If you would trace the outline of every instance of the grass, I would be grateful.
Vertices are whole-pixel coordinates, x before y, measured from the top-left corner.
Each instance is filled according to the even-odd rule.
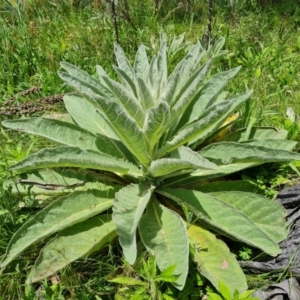
[[[4,102],[18,93],[34,86],[42,88],[36,95],[16,97],[16,105],[51,95],[60,94],[68,91],[57,75],[60,61],[66,61],[77,65],[90,73],[95,73],[94,65],[99,64],[112,74],[111,64],[114,60],[112,48],[116,37],[109,7],[102,1],[81,1],[76,8],[76,1],[38,1],[34,0],[22,1],[5,1],[0,6],[0,63],[1,67],[0,80],[0,102]],[[253,1],[237,10],[214,5],[213,40],[225,35],[227,53],[214,67],[220,71],[240,65],[244,66],[239,76],[230,84],[229,93],[241,92],[245,87],[254,89],[250,110],[258,125],[271,125],[286,127],[286,109],[291,106],[296,115],[295,126],[299,129],[300,99],[300,39],[299,35],[300,15],[299,3],[292,1],[288,5],[280,2],[262,7]],[[36,299],[37,290],[46,294],[45,299],[113,299],[113,293],[126,298],[135,288],[122,287],[116,290],[116,284],[108,283],[106,279],[124,267],[120,257],[120,250],[116,247],[84,261],[80,261],[63,270],[58,281],[54,277],[49,281],[28,288],[24,284],[26,273],[39,249],[31,249],[17,261],[14,262],[0,280],[0,299]],[[186,42],[201,38],[207,28],[207,5],[205,0],[193,1],[190,13],[177,1],[163,1],[161,7],[155,12],[152,0],[129,1],[129,11],[122,1],[117,10],[119,40],[123,48],[130,57],[140,43],[144,43],[149,46],[149,51],[155,50],[159,33],[162,27],[171,36],[185,33]],[[7,172],[7,167],[27,156],[29,152],[44,145],[40,139],[3,131],[0,134],[0,185],[14,174]],[[6,246],[13,234],[37,209],[18,206],[20,199],[16,199],[1,187],[0,192],[0,255],[4,255]],[[270,172],[261,170],[255,175],[243,174],[261,186],[265,186],[266,194],[273,195],[273,191],[295,178],[295,173],[287,166],[277,168],[275,179],[271,177]],[[257,288],[267,283],[271,276],[249,277],[251,286]],[[196,283],[204,289],[204,283],[199,279],[192,278],[190,282]],[[299,142],[299,130],[292,137]],[[139,277],[139,270],[135,270],[135,276]],[[276,181],[282,175],[283,181]]]

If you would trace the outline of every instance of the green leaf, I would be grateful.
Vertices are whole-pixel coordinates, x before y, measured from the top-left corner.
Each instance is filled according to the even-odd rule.
[[[246,216],[271,238],[274,242],[279,243],[287,237],[288,232],[286,226],[286,220],[285,222],[286,213],[283,207],[277,203],[268,198],[252,193],[243,192],[235,191],[224,191],[220,192],[213,192],[209,194],[214,196],[229,204],[237,210],[241,212]]]
[[[212,106],[217,98],[219,94],[227,84],[229,80],[235,77],[239,71],[241,67],[238,67],[233,69],[219,73],[210,78],[205,84],[199,93],[199,95],[195,97],[197,99],[191,110],[190,118],[188,122],[190,122],[197,119],[200,114],[208,108]]]
[[[155,200],[151,200],[139,224],[139,232],[142,240],[147,249],[155,256],[158,267],[162,271],[176,263],[176,268],[173,275],[179,275],[175,283],[172,283],[180,290],[182,290],[185,284],[188,270],[188,262],[189,250],[187,232],[184,224],[179,215],[160,204]]]
[[[114,51],[118,65],[119,68],[127,74],[127,76],[129,76],[131,80],[134,80],[135,78],[134,72],[127,58],[119,44],[115,43],[114,44]]]
[[[77,171],[73,169],[42,169],[20,174],[12,179],[4,181],[4,189],[9,189],[14,194],[26,196],[29,195],[58,195],[67,194],[75,190],[88,190],[92,185],[96,188],[103,191],[108,190],[119,183],[116,178],[107,176],[109,174],[101,174],[91,171],[83,170]]]
[[[104,153],[72,147],[57,147],[55,148],[43,149],[29,156],[20,162],[10,167],[11,170],[15,170],[21,172],[41,168],[64,167],[70,167],[87,168],[101,170],[123,174],[128,174],[134,176],[141,176],[141,171],[134,165],[124,160],[116,158]]]
[[[107,281],[110,282],[117,283],[119,284],[133,286],[138,285],[143,286],[147,285],[146,283],[140,280],[135,279],[131,277],[128,277],[120,276],[113,279]]]
[[[209,161],[200,156],[198,153],[186,147],[180,147],[171,154],[170,158],[162,158],[152,162],[148,171],[154,177],[159,177],[168,175],[168,177],[172,175],[172,173],[182,170],[190,170],[190,171],[201,168],[208,169],[217,169],[217,166]],[[174,177],[177,174],[173,174]]]
[[[145,120],[143,131],[144,131],[145,139],[147,143],[147,147],[149,155],[152,156],[159,140],[165,133],[170,123],[170,110],[169,105],[165,102],[161,102],[155,107],[153,107],[147,110]]]
[[[274,140],[264,140],[264,146],[257,146],[253,144],[229,142],[222,142],[213,144],[206,147],[202,149],[199,153],[204,157],[218,164],[230,164],[240,162],[254,162],[258,164],[260,163],[273,162],[281,162],[295,160],[300,160],[300,154],[291,152],[284,150],[274,148],[272,148],[276,143]],[[277,139],[277,145],[281,145],[281,141]]]
[[[252,128],[249,135],[249,140],[255,140],[276,139],[283,139],[287,138],[287,136],[288,132],[284,129],[277,129],[273,127],[252,127]],[[247,128],[243,128],[236,131],[230,133],[224,136],[223,141],[228,141],[239,142],[245,140],[246,132]]]
[[[114,130],[120,138],[123,143],[138,160],[145,166],[150,165],[150,158],[146,150],[143,131],[139,127],[134,119],[130,118],[120,105],[116,103],[107,101],[103,99],[99,100],[91,100],[94,105],[103,111],[107,119],[110,123]]]
[[[35,265],[31,271],[27,279],[27,283],[33,283],[46,278],[54,274],[72,262],[83,257],[86,257],[90,254],[102,248],[106,245],[114,240],[117,236],[114,223],[111,219],[110,215],[105,215],[103,216],[98,216],[84,221],[74,225],[62,231],[42,249],[35,263]]]
[[[286,150],[288,151],[294,148],[297,144],[297,142],[288,140],[274,139],[266,139],[264,140],[250,140],[242,142],[243,144],[250,145],[261,146],[270,148],[275,149]]]
[[[142,107],[139,101],[133,94],[129,93],[127,89],[119,83],[113,80],[108,77],[104,77],[103,79],[112,92],[118,100],[117,104],[118,103],[122,105],[122,106],[126,111],[129,116],[136,120],[137,124],[141,127],[143,126],[144,120],[144,112]]]
[[[119,236],[119,241],[123,249],[124,256],[130,264],[134,264],[136,257],[137,253],[136,238],[136,230],[139,222],[150,199],[155,186],[149,186],[145,184],[139,183],[141,184],[132,184],[127,186],[123,188],[116,194],[114,202],[113,215],[113,219],[115,223],[117,228],[117,232]]]
[[[132,155],[120,140],[119,136],[115,132],[110,124],[103,115],[101,115],[94,105],[87,100],[80,96],[76,95],[64,95],[64,103],[68,111],[76,123],[81,127],[89,131],[97,136],[100,135],[100,139],[106,139],[105,143],[112,145],[110,148],[116,149],[110,153],[113,156],[126,159],[132,162],[134,161]]]
[[[190,242],[192,259],[196,263],[198,271],[212,283],[216,289],[220,292],[219,287],[219,281],[225,282],[232,294],[236,288],[240,292],[247,290],[247,285],[246,278],[235,257],[230,251],[226,244],[221,240],[216,238],[216,236],[207,230],[195,225],[191,225],[188,229],[188,233]]]
[[[272,256],[275,256],[281,252],[281,250],[273,239],[242,211],[239,211],[230,204],[214,196],[197,191],[180,189],[174,189],[160,188],[155,191],[173,200],[180,205],[186,205],[191,212],[200,219],[205,226],[233,239],[246,243],[254,247],[258,248]],[[260,206],[255,206],[256,210],[260,210]]]
[[[156,156],[158,158],[165,155],[170,152],[171,152],[180,146],[190,142],[194,148],[211,135],[218,129],[227,118],[230,115],[242,104],[249,98],[253,91],[250,91],[243,94],[237,95],[230,100],[221,103],[211,107],[203,114],[205,115],[200,116],[198,121],[194,123],[189,125],[180,131],[169,141],[159,150]]]
[[[213,60],[209,60],[209,61],[196,71],[187,81],[174,101],[174,105],[172,111],[172,121],[177,121],[177,118],[181,116],[184,111],[186,111],[189,116],[191,113],[188,108],[190,104],[194,101],[195,101],[194,98],[196,94],[202,85],[202,83],[205,77],[211,66]],[[186,123],[188,121],[184,116],[180,122],[182,124]],[[179,128],[181,127],[179,124]]]
[[[88,219],[106,210],[112,206],[115,193],[117,190],[113,189],[109,191],[104,191],[92,190],[81,192],[75,192],[67,196],[62,197],[52,203],[46,208],[37,213],[18,230],[13,236],[7,248],[6,253],[1,262],[1,269],[4,269],[9,263],[30,246],[46,238],[55,233],[71,226],[77,223]]]
[[[264,162],[259,163],[255,162],[246,163],[248,162],[236,162],[238,163],[233,163],[225,165],[221,164],[217,164],[218,168],[217,170],[199,169],[191,173],[187,176],[186,174],[180,175],[164,182],[164,187],[174,187],[190,185],[196,183],[205,179],[209,179],[221,177],[240,171],[248,168],[256,166]]]
[[[146,80],[147,75],[149,70],[149,63],[146,51],[146,47],[144,45],[140,45],[138,49],[136,55],[134,65],[133,67],[136,77]]]
[[[117,152],[116,151],[113,145],[108,143],[108,140],[104,137],[99,136],[97,137],[85,130],[76,125],[58,120],[53,119],[37,118],[33,118],[31,119],[27,119],[13,120],[3,121],[2,125],[9,128],[44,137],[51,140],[64,145],[77,147],[81,149],[86,149],[108,153],[112,153]]]
[[[137,78],[137,82],[139,87],[138,92],[139,93],[138,100],[139,98],[141,102],[144,109],[145,110],[155,106],[155,100],[153,94],[152,88],[141,78]]]
[[[229,288],[224,282],[220,280],[219,283],[219,290],[224,299],[232,300],[231,292],[230,292]]]

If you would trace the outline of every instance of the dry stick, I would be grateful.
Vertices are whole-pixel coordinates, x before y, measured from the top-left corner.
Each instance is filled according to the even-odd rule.
[[[206,33],[205,34],[203,37],[203,41],[206,47],[207,50],[210,42],[212,38],[212,31],[213,13],[213,0],[207,0],[208,4],[208,20],[209,20]]]
[[[124,10],[122,10],[122,15],[125,20],[130,24],[135,31],[137,31],[137,29],[132,21],[131,17],[130,16],[130,10],[129,5],[127,0],[124,0]]]
[[[111,5],[112,17],[114,25],[115,34],[117,43],[120,44],[119,38],[118,27],[117,22],[117,18],[116,9],[115,0],[111,0]]]

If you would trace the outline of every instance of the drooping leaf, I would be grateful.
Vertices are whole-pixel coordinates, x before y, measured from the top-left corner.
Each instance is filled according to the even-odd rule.
[[[2,122],[3,126],[13,129],[40,136],[44,137],[56,142],[64,145],[69,146],[77,147],[81,149],[86,149],[103,152],[109,154],[117,152],[112,144],[108,143],[107,139],[103,136],[99,136],[97,137],[85,130],[76,125],[58,120],[53,119],[37,118],[33,118],[31,119],[9,120]]]
[[[277,243],[278,243],[285,239],[288,233],[285,225],[286,223],[285,221],[286,213],[283,207],[276,202],[263,196],[252,193],[250,193],[239,191],[224,191],[220,192],[213,192],[209,194],[214,196],[231,205],[237,210],[241,212],[251,220],[263,231]]]
[[[124,256],[130,264],[134,264],[136,257],[137,253],[136,238],[136,232],[138,224],[151,197],[154,187],[145,184],[139,183],[141,184],[132,184],[127,186],[123,188],[116,194],[114,202],[113,215],[113,219],[116,225],[118,236],[119,234],[119,241],[123,249]]]
[[[177,189],[159,188],[157,192],[175,201],[180,205],[186,205],[193,214],[198,217],[205,226],[233,239],[246,243],[254,247],[258,248],[272,256],[275,256],[281,252],[281,250],[273,239],[242,211],[239,211],[234,207],[221,199],[211,195],[192,190]],[[259,205],[255,206],[256,210],[260,209]]]
[[[164,187],[171,187],[175,188],[179,186],[184,186],[193,184],[203,180],[221,177],[238,172],[239,171],[252,167],[262,164],[263,162],[258,163],[254,162],[246,163],[248,162],[235,162],[237,163],[225,164],[217,164],[219,169],[215,170],[203,169],[199,169],[191,173],[187,176],[186,174],[180,175],[169,180],[164,181]]]
[[[221,103],[208,109],[203,116],[200,116],[198,121],[194,123],[189,125],[180,131],[169,141],[159,150],[156,157],[159,158],[167,153],[171,152],[180,146],[190,142],[194,148],[198,145],[217,130],[227,118],[230,115],[242,104],[249,98],[253,91],[251,91],[235,96],[230,100]]]
[[[226,244],[221,240],[217,239],[216,236],[207,230],[195,225],[191,225],[188,229],[188,232],[191,250],[191,255],[194,262],[196,263],[198,271],[212,283],[217,290],[219,289],[218,282],[221,280],[226,284],[232,293],[236,289],[240,292],[247,290],[247,285],[246,278],[235,257],[230,251]]]
[[[95,217],[76,224],[62,231],[42,249],[27,279],[27,283],[33,283],[46,278],[54,274],[72,262],[83,257],[86,257],[90,254],[100,249],[104,246],[113,241],[117,237],[116,230],[114,223],[109,215]]]
[[[240,162],[254,162],[258,164],[260,163],[273,162],[280,162],[294,160],[300,160],[300,154],[287,151],[288,150],[281,150],[279,147],[282,143],[284,146],[284,142],[281,143],[281,140],[264,140],[264,146],[257,146],[253,144],[229,142],[222,142],[213,144],[206,147],[202,149],[199,153],[204,157],[218,164],[230,164]],[[278,149],[272,147],[277,144],[278,144]]]
[[[78,171],[66,168],[62,169],[57,169],[46,169],[36,170],[20,174],[13,179],[6,180],[3,185],[5,189],[10,189],[11,193],[24,196],[29,195],[59,195],[68,193],[75,190],[86,190],[93,185],[96,188],[103,191],[111,189],[113,185],[114,187],[121,183],[116,177],[111,177],[107,174],[99,174],[93,171],[82,170]]]
[[[179,290],[182,290],[185,284],[188,270],[188,266],[189,250],[187,232],[184,224],[179,215],[160,204],[155,200],[153,198],[147,207],[146,212],[141,219],[139,226],[139,232],[143,243],[150,252],[155,256],[156,262],[160,270],[163,271],[170,266],[177,265],[173,274],[178,276],[177,280],[173,283]]]
[[[182,146],[181,146],[171,153],[170,157],[172,158],[176,158],[180,159],[184,161],[187,161],[194,164],[199,166],[199,168],[210,169],[218,169],[217,165],[202,157],[199,153],[194,151],[188,147]]]
[[[70,167],[87,168],[115,172],[122,174],[130,174],[134,176],[141,176],[141,171],[136,166],[124,160],[113,157],[107,154],[89,150],[84,150],[74,147],[57,147],[55,148],[43,149],[36,153],[30,155],[20,162],[10,167],[11,170],[15,170],[20,172],[24,172],[30,170],[43,168],[62,167]]]
[[[242,142],[243,144],[250,145],[261,146],[270,148],[275,149],[285,150],[289,151],[293,149],[297,144],[297,142],[295,141],[287,140],[275,139],[269,140],[271,139],[267,139],[263,140],[250,140]]]
[[[19,229],[13,236],[7,248],[6,253],[1,262],[1,269],[3,270],[9,263],[30,246],[46,238],[55,233],[71,226],[77,223],[88,219],[104,211],[112,206],[115,193],[117,190],[112,189],[109,191],[104,191],[92,190],[81,192],[75,192],[69,195],[60,198],[41,211],[36,214]]]
[[[288,132],[284,129],[277,129],[273,127],[252,127],[249,136],[249,140],[254,140],[275,139],[283,139],[287,138],[287,136]],[[239,142],[246,139],[245,138],[246,132],[246,128],[243,128],[236,131],[230,133],[225,136],[224,135],[223,141],[228,141]]]
[[[133,158],[132,155],[120,140],[120,139],[113,129],[111,125],[102,114],[97,111],[96,107],[87,100],[80,96],[76,95],[64,95],[64,103],[68,111],[76,123],[81,127],[94,134],[103,138],[104,136],[106,139],[106,143],[111,145],[111,147],[116,149],[110,153],[113,156],[126,159],[133,162]]]
[[[177,149],[171,154],[170,158],[163,158],[153,161],[152,162],[149,169],[149,173],[154,177],[158,177],[168,175],[176,176],[171,174],[181,170],[189,169],[191,171],[197,169],[218,169],[217,165],[205,159],[200,155],[189,148],[181,146]]]

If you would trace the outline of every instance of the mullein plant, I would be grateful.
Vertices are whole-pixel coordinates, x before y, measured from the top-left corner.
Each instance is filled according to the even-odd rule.
[[[216,178],[268,162],[278,162],[300,159],[300,154],[290,152],[296,142],[285,140],[286,131],[267,127],[241,129],[222,136],[221,140],[214,138],[231,125],[228,121],[251,96],[252,90],[226,98],[223,91],[226,84],[240,71],[239,67],[210,76],[214,58],[222,53],[223,38],[206,51],[199,41],[190,48],[169,75],[167,60],[169,49],[166,37],[162,32],[158,53],[149,61],[145,45],[138,48],[133,65],[117,43],[114,47],[117,64],[114,68],[119,80],[112,80],[101,66],[96,66],[98,80],[75,66],[65,62],[61,63],[63,71],[58,73],[65,83],[78,92],[64,96],[64,104],[73,121],[44,118],[36,118],[2,121],[3,126],[50,139],[60,145],[55,147],[43,149],[10,167],[17,175],[17,185],[8,182],[13,192],[41,199],[54,199],[23,225],[13,236],[1,263],[2,271],[25,250],[48,237],[53,236],[41,251],[26,281],[30,283],[47,278],[75,260],[86,257],[102,248],[117,237],[127,261],[133,265],[137,257],[137,241],[141,241],[148,252],[155,257],[156,264],[161,271],[174,267],[174,286],[180,290],[184,287],[191,257],[200,273],[204,276],[218,289],[220,281],[227,285],[231,293],[247,291],[246,279],[236,259],[222,240],[216,237],[216,233],[259,249],[274,257],[281,252],[278,243],[286,238],[285,210],[273,201],[260,195],[239,190],[216,189],[217,183]],[[201,183],[214,179],[214,189],[201,193]]]

